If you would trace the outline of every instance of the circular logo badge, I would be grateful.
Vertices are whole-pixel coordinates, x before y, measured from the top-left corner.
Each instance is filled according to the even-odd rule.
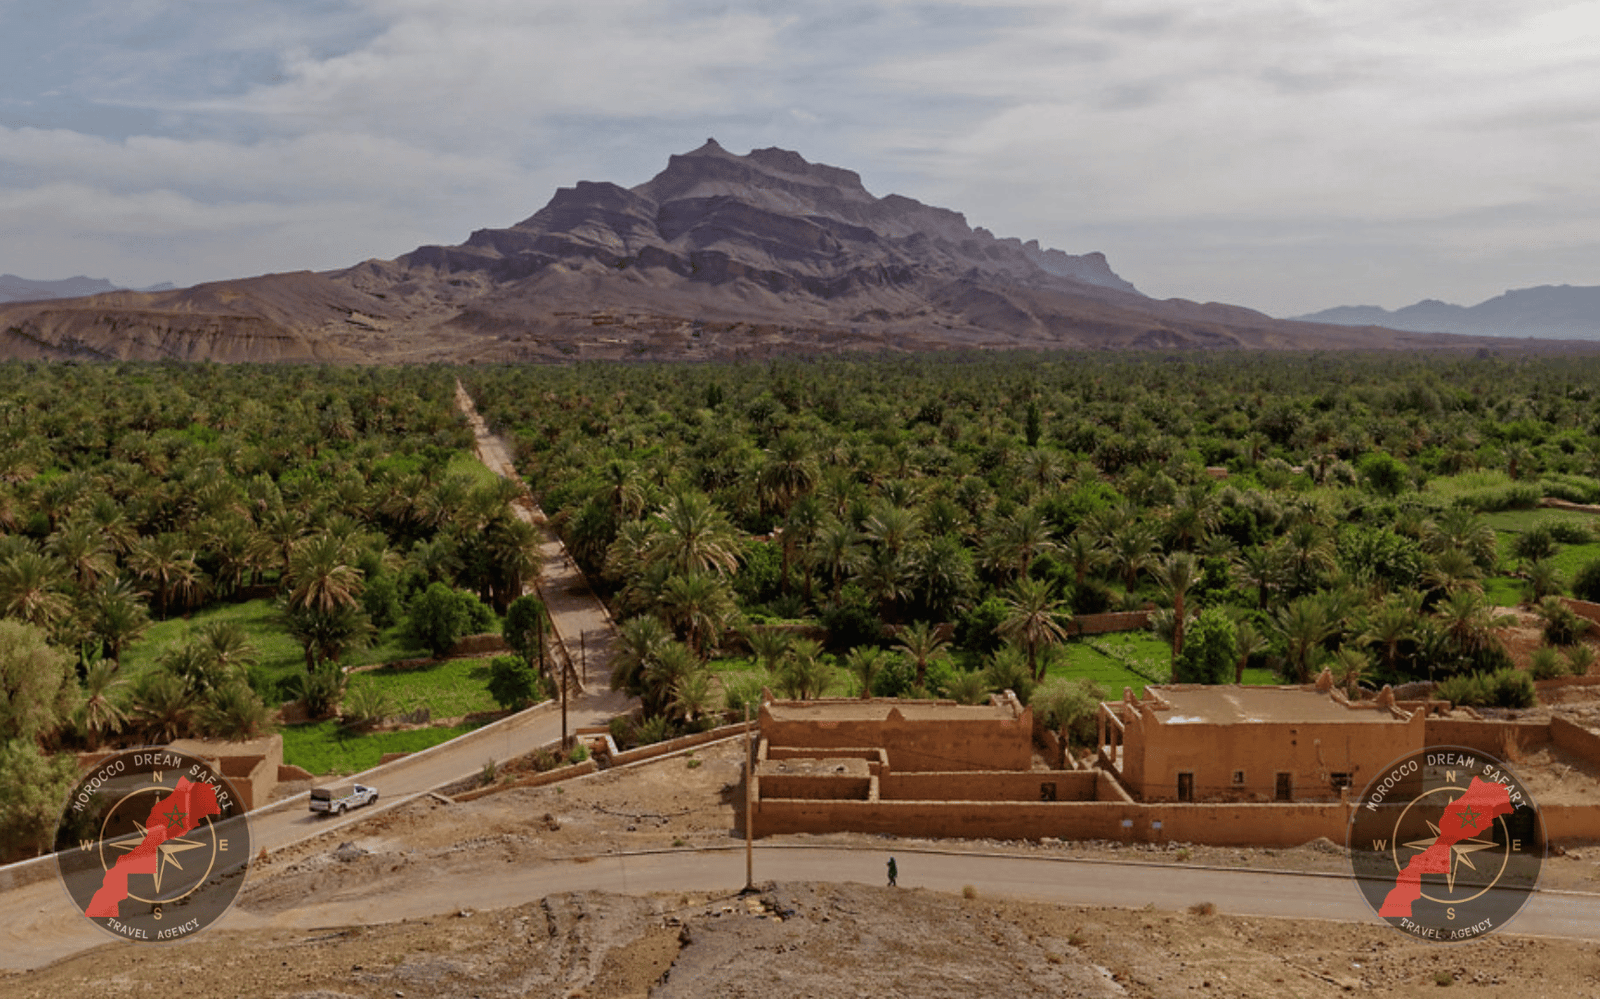
[[[75,784],[56,832],[57,868],[66,892],[88,919],[117,937],[139,943],[170,942],[191,936],[212,924],[226,912],[242,887],[252,846],[244,806],[227,780],[204,760],[167,749],[149,748],[119,752],[103,760]]]
[[[1525,785],[1499,760],[1465,747],[1443,746],[1426,748],[1403,757],[1383,769],[1357,800],[1350,824],[1348,845],[1355,879],[1368,904],[1385,921],[1415,938],[1440,942],[1464,942],[1501,928],[1519,911],[1537,884],[1544,853],[1544,836],[1538,810]]]

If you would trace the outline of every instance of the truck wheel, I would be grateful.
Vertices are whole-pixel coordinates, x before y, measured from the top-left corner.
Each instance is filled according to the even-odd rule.
[[[337,809],[335,813],[337,817],[338,816],[342,817],[346,811],[346,807],[341,804]]]
[[[375,792],[374,792],[369,800],[369,804],[375,803],[378,799],[379,795]]]

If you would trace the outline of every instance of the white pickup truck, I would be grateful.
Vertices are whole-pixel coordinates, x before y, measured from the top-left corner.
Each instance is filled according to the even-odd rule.
[[[342,815],[347,809],[359,807],[375,802],[379,795],[377,789],[358,784],[351,786],[314,788],[310,793],[310,811],[315,812]]]

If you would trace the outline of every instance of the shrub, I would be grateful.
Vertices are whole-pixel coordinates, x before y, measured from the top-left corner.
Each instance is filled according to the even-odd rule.
[[[341,703],[341,722],[346,727],[354,729],[366,729],[380,724],[395,711],[392,700],[381,688],[371,684],[361,684],[350,690]]]
[[[413,601],[407,615],[404,637],[409,643],[427,648],[435,658],[443,656],[463,634],[491,629],[495,622],[493,611],[481,602],[475,594],[454,590],[442,583],[432,584]]]
[[[1516,537],[1511,545],[1513,554],[1527,561],[1537,561],[1547,559],[1556,554],[1559,548],[1549,521],[1536,525]]]
[[[991,596],[962,614],[956,623],[955,640],[959,647],[981,653],[990,653],[999,648],[1001,641],[997,631],[999,626],[1010,614],[1005,600],[996,594]]]
[[[520,656],[505,655],[495,657],[490,664],[490,675],[487,686],[489,693],[502,708],[521,709],[533,703],[539,698],[541,687],[539,673]]]
[[[1585,563],[1579,570],[1573,579],[1571,589],[1574,596],[1581,600],[1592,602],[1600,602],[1600,558],[1595,558]]]
[[[294,678],[294,692],[297,699],[301,701],[310,717],[319,718],[332,713],[338,706],[345,692],[347,677],[342,668],[330,661],[324,661],[315,668]]]
[[[625,749],[631,745],[635,737],[635,727],[632,717],[628,715],[619,715],[612,717],[608,723],[608,730],[612,740],[619,749]]]
[[[403,609],[400,597],[399,583],[394,575],[386,573],[367,578],[361,597],[362,606],[375,627],[382,629],[391,627],[400,621]]]
[[[1532,654],[1530,662],[1530,672],[1535,680],[1546,680],[1564,676],[1567,672],[1567,665],[1554,647],[1547,645],[1537,648]]]
[[[1238,658],[1235,627],[1222,609],[1213,607],[1204,610],[1187,633],[1174,670],[1174,682],[1218,684],[1230,682],[1234,677]]]
[[[669,721],[665,716],[655,716],[644,721],[638,725],[635,731],[637,741],[639,745],[650,745],[664,741],[671,736]]]
[[[751,672],[723,678],[723,695],[725,708],[742,721],[747,705],[752,719],[759,714],[760,700],[763,689],[771,684],[769,676],[763,671]]]
[[[1579,643],[1575,643],[1564,650],[1570,672],[1574,675],[1579,676],[1587,675],[1596,658],[1594,650],[1590,645]]]
[[[1458,705],[1480,707],[1527,708],[1536,703],[1536,691],[1533,685],[1533,679],[1528,673],[1512,668],[1487,674],[1481,673],[1458,675],[1442,681],[1435,686],[1434,697],[1450,701]]]
[[[1571,645],[1588,629],[1590,622],[1586,619],[1579,616],[1557,596],[1547,596],[1536,606],[1536,611],[1544,622],[1544,635],[1546,642],[1552,645],[1565,646]]]

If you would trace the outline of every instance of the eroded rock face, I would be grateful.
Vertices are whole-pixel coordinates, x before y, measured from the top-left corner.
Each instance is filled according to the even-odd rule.
[[[0,356],[35,359],[160,359],[334,363],[607,359],[704,359],[847,350],[1102,349],[1506,348],[1508,342],[1281,321],[1240,307],[1148,298],[1113,271],[1102,253],[1070,254],[970,226],[962,214],[897,195],[874,197],[853,171],[807,161],[795,152],[770,147],[735,156],[713,141],[671,159],[661,174],[631,189],[589,180],[558,190],[543,209],[511,227],[478,230],[459,246],[423,246],[392,261],[370,260],[339,272],[277,274],[161,292],[113,292],[76,299],[0,305]]]

